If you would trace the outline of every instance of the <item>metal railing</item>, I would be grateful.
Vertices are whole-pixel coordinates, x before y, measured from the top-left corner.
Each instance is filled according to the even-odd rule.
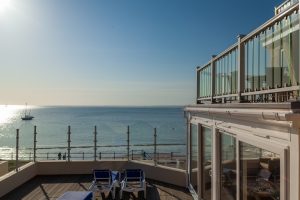
[[[180,143],[157,143],[157,129],[153,128],[153,143],[139,144],[131,143],[130,136],[130,127],[127,125],[126,138],[126,144],[110,145],[106,143],[102,145],[97,142],[97,128],[95,125],[93,133],[94,136],[93,141],[93,145],[72,145],[71,134],[71,126],[68,126],[67,135],[67,141],[66,146],[53,146],[49,147],[37,146],[38,141],[37,140],[38,131],[36,126],[34,126],[33,135],[33,147],[20,148],[19,142],[19,136],[20,130],[16,128],[16,145],[14,151],[1,153],[1,160],[11,160],[15,161],[15,170],[18,171],[19,167],[19,161],[33,161],[33,162],[45,160],[64,160],[67,162],[78,160],[91,160],[95,161],[106,160],[138,160],[146,162],[150,162],[156,165],[160,164],[180,168],[185,168],[186,158],[186,152],[171,151],[165,150],[157,150],[161,147],[176,146],[174,147],[186,146],[186,144]]]

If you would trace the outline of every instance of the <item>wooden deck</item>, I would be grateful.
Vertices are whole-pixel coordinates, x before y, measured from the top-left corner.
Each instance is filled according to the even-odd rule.
[[[28,200],[54,200],[60,196],[64,193],[68,191],[86,191],[91,184],[92,176],[90,175],[64,175],[62,176],[38,176],[29,181],[11,192],[0,199],[1,200],[17,200],[21,199]],[[147,200],[192,200],[192,197],[186,189],[172,185],[154,181],[152,180],[147,180]],[[143,199],[143,194],[129,193],[124,193],[123,200],[132,200]],[[106,200],[111,199],[111,194],[102,194],[102,200]],[[119,199],[119,194],[117,191],[116,199]]]

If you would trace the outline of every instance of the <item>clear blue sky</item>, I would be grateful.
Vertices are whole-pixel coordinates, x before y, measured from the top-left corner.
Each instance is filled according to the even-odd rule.
[[[194,103],[195,99],[195,66],[205,64],[213,54],[218,54],[236,41],[236,36],[240,33],[248,33],[273,16],[275,6],[283,2],[279,0],[263,0],[241,1],[236,0],[218,1],[183,0],[25,0],[0,0],[0,104],[22,104],[26,103],[40,105],[182,105]]]

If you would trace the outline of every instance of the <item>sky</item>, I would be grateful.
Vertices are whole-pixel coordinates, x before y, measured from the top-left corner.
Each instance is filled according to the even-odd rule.
[[[126,106],[185,105],[195,103],[196,89],[196,66],[205,64],[210,60],[211,55],[218,54],[237,41],[237,34],[246,34],[274,16],[274,7],[284,1],[277,0],[263,0],[241,1],[236,0],[218,1],[183,0],[0,0],[0,104],[13,104],[50,105],[117,105]]]

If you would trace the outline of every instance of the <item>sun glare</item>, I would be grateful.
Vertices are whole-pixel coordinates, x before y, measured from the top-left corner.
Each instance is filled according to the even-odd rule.
[[[12,4],[11,0],[0,0],[0,14],[3,13],[9,9],[12,5]]]
[[[14,106],[8,105],[10,106],[1,105],[0,108],[0,125],[6,123],[7,123],[19,113],[24,107],[22,106]]]

